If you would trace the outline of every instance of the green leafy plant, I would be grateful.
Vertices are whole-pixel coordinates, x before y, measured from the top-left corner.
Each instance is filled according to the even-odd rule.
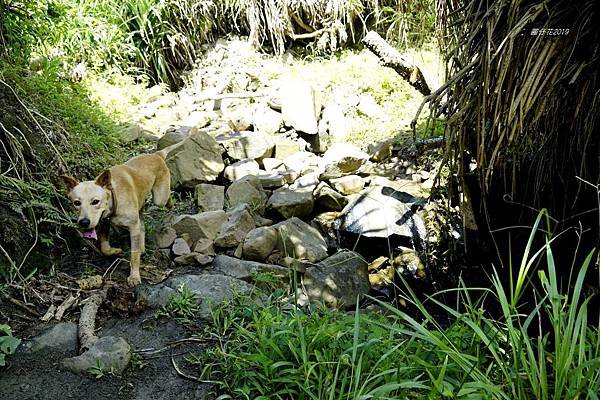
[[[6,365],[6,356],[14,353],[21,342],[21,339],[16,338],[12,335],[12,331],[9,325],[4,324],[0,324],[0,367]]]
[[[168,302],[159,313],[159,316],[166,316],[172,318],[181,323],[188,323],[196,316],[200,309],[198,300],[196,297],[184,283],[178,286],[176,291],[170,298]]]
[[[106,369],[106,367],[103,362],[99,359],[96,359],[96,361],[95,365],[87,369],[87,372],[94,376],[97,380],[103,377],[108,374],[108,375],[112,375],[114,374],[112,368],[108,369]]]

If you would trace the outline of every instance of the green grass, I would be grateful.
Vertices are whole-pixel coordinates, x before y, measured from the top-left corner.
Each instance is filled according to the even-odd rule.
[[[438,293],[422,300],[407,287],[404,298],[417,312],[411,314],[380,303],[387,315],[357,310],[351,314],[320,309],[302,310],[281,304],[274,296],[259,306],[247,299],[238,298],[214,311],[212,325],[203,334],[214,339],[217,345],[201,354],[190,357],[188,361],[196,365],[202,378],[216,381],[219,394],[241,399],[389,399],[393,398],[528,399],[596,399],[600,386],[600,343],[597,326],[588,325],[588,306],[590,299],[582,296],[583,284],[595,252],[591,252],[574,273],[575,279],[568,292],[560,291],[550,237],[546,237],[546,244],[534,251],[532,247],[545,215],[542,211],[535,224],[518,275],[504,288],[498,271],[492,274],[490,288],[468,288],[464,286]],[[500,315],[493,319],[483,307],[483,299],[499,304]],[[440,300],[451,292],[457,295],[457,304],[451,307]],[[523,293],[534,294],[535,304],[529,304],[523,300]],[[550,329],[542,330],[541,320],[550,322]],[[443,325],[435,315],[445,315]],[[543,267],[533,271],[540,261]]]
[[[170,298],[167,304],[159,311],[158,315],[171,318],[181,323],[189,323],[192,319],[196,317],[200,309],[199,306],[199,300],[189,289],[185,284],[181,284]]]

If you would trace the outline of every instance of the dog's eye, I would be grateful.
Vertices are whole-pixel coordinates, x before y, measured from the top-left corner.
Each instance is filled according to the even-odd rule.
[[[74,206],[79,207],[81,204],[82,203],[78,200],[77,200],[73,202]]]
[[[101,202],[97,199],[93,199],[95,200],[92,200],[91,204],[94,205],[100,204],[98,203]]]

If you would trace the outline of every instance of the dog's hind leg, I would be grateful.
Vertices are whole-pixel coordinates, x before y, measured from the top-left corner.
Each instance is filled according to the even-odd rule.
[[[143,216],[141,210],[139,214],[140,232],[140,249],[141,253],[144,253],[145,251],[145,226],[142,217]]]
[[[161,170],[159,174],[158,173],[152,188],[152,195],[154,204],[162,207],[166,206],[169,200],[171,192],[170,187],[170,179],[171,181],[170,173],[168,169],[165,164],[164,170]]]
[[[141,232],[141,224],[139,220],[129,228],[131,243],[131,249],[130,274],[127,280],[129,286],[134,287],[141,283],[140,271],[139,270],[140,267],[142,235]]]

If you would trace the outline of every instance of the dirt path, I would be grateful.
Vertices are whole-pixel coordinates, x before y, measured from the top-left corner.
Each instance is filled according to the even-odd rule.
[[[203,350],[197,344],[187,343],[169,348],[168,343],[191,336],[190,331],[175,322],[164,319],[156,320],[153,313],[146,313],[138,317],[125,319],[111,318],[102,323],[102,329],[97,333],[101,336],[119,336],[125,338],[135,350],[148,349],[164,350],[145,359],[142,364],[139,360],[132,362],[132,366],[126,369],[122,376],[107,375],[97,378],[89,374],[76,374],[61,367],[62,358],[76,356],[76,347],[46,349],[35,352],[20,351],[11,358],[7,367],[0,371],[0,391],[3,399],[100,399],[104,398],[121,399],[210,399],[210,385],[198,383],[179,377],[172,365],[171,355],[178,365],[185,365],[183,358],[188,354]]]

